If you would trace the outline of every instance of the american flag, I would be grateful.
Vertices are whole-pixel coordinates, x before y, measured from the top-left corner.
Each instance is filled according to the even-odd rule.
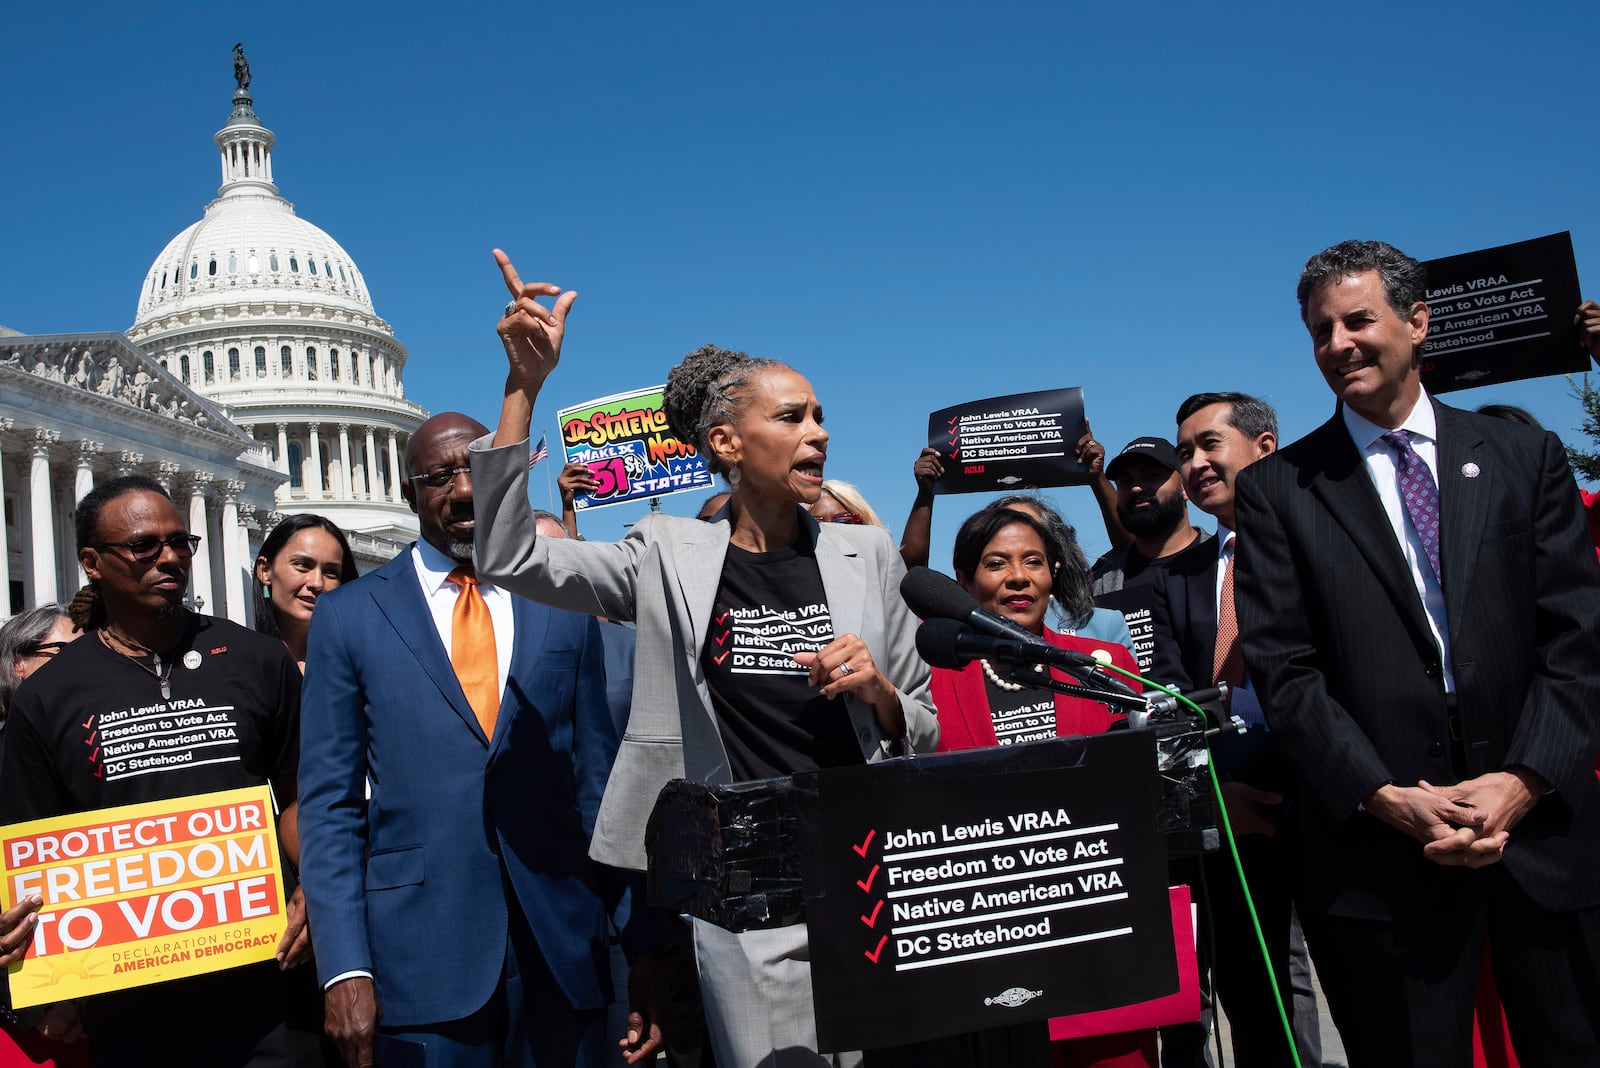
[[[530,452],[528,460],[528,468],[531,469],[538,463],[548,458],[547,435],[542,435],[540,440],[534,449]]]

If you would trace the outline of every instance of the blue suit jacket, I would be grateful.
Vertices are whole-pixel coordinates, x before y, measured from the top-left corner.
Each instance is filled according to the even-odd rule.
[[[607,708],[601,639],[593,618],[514,599],[516,647],[493,738],[485,738],[438,637],[409,551],[367,576],[320,598],[309,637],[303,702],[300,795],[301,868],[320,982],[356,968],[373,972],[385,1027],[422,1025],[460,1018],[484,1006],[500,980],[507,942],[509,885],[557,982],[576,1009],[600,1008],[607,1000],[608,913],[625,888],[619,875],[587,859],[588,843],[619,738]]]

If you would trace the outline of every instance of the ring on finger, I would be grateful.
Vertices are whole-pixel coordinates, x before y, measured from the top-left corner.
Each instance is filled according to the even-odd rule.
[[[504,317],[509,317],[515,313],[517,308],[517,302],[513,300],[507,303],[504,310]]]
[[[834,668],[843,676],[846,676],[852,673],[854,669],[852,669],[848,662],[842,662]]]

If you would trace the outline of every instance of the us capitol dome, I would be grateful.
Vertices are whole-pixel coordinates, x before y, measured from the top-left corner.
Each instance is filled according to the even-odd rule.
[[[222,184],[201,218],[174,237],[156,257],[139,291],[136,317],[126,336],[193,391],[222,407],[233,423],[262,446],[285,481],[275,492],[278,512],[312,511],[327,516],[351,534],[354,548],[366,562],[388,559],[417,535],[416,518],[400,495],[405,441],[429,413],[405,397],[402,379],[408,353],[378,313],[361,272],[349,253],[324,231],[297,215],[274,181],[272,151],[276,139],[254,113],[247,66],[243,66],[228,123],[213,137],[220,151]]]

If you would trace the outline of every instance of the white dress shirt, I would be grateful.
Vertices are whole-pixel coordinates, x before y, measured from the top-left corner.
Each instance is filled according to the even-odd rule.
[[[1247,671],[1239,685],[1233,688],[1229,706],[1230,712],[1253,726],[1264,726],[1264,715]],[[1220,620],[1221,599],[1227,569],[1234,557],[1237,545],[1236,533],[1218,521],[1216,539],[1219,547],[1218,564],[1214,589],[1214,605],[1216,616]]]
[[[1442,586],[1433,572],[1425,550],[1406,510],[1399,486],[1398,454],[1381,436],[1391,428],[1377,426],[1346,405],[1342,408],[1344,422],[1352,441],[1363,457],[1366,472],[1376,491],[1411,575],[1434,639],[1439,649],[1443,681],[1447,693],[1454,693],[1454,680],[1448,645],[1448,627]],[[1425,391],[1421,391],[1413,409],[1396,429],[1409,431],[1414,450],[1427,466],[1442,497],[1438,469],[1438,444],[1436,415]]]

